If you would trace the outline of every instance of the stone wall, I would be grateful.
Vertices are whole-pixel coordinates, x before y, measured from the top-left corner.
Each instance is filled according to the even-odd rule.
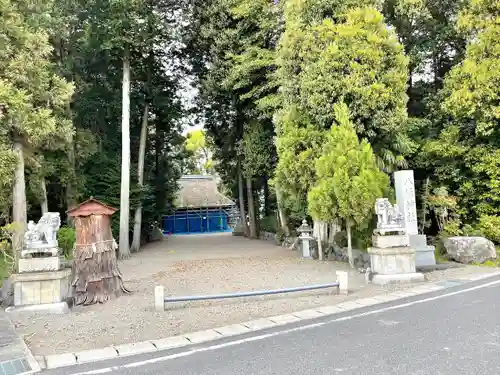
[[[348,250],[346,246],[342,248],[335,246],[328,248],[327,253],[327,259],[329,260],[342,262],[349,263],[348,254]],[[370,255],[366,252],[356,249],[352,249],[352,252],[354,260],[354,268],[360,268],[365,269],[371,267],[370,262]]]
[[[278,246],[283,246],[281,247],[290,248],[295,242],[295,248],[298,249],[298,244],[297,237],[289,236],[291,237],[282,237],[277,235],[277,234],[270,232],[261,231],[259,236],[261,240],[272,242]]]
[[[295,242],[295,249],[298,250],[300,245],[296,237],[284,237],[284,239],[280,241],[275,233],[261,231],[260,236],[261,240],[272,242],[279,246],[290,248]],[[336,247],[329,247],[326,251],[326,255],[325,259],[332,261],[336,261],[348,263],[348,253],[346,247],[342,248],[334,246]],[[369,254],[357,249],[353,249],[354,264],[356,268],[361,268],[365,269],[370,267],[370,258]],[[311,252],[313,259],[318,259],[318,252],[317,241],[312,240],[310,244]]]

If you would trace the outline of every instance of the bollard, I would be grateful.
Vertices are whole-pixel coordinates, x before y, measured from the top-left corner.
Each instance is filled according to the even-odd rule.
[[[165,309],[164,304],[165,306],[164,297],[164,287],[162,286],[157,286],[156,285],[154,294],[155,302],[155,310],[158,311],[164,311]]]
[[[346,295],[348,294],[348,272],[344,271],[336,271],[337,281],[339,284],[338,291],[339,289],[339,294]]]

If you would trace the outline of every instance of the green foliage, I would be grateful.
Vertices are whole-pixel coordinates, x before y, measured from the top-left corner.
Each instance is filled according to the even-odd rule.
[[[424,149],[424,157],[432,161],[432,166],[436,172],[435,178],[443,185],[447,185],[456,198],[457,210],[463,222],[472,224],[484,215],[500,215],[499,187],[500,181],[498,157],[500,146],[498,129],[500,108],[499,104],[500,88],[496,83],[500,77],[496,68],[500,62],[499,25],[494,21],[499,15],[498,5],[485,0],[471,0],[462,11],[458,20],[458,29],[468,41],[464,59],[461,63],[454,66],[450,71],[444,82],[444,88],[439,95],[442,100],[442,105],[436,112],[439,119],[443,119],[443,128],[437,138],[428,142]]]
[[[0,287],[1,287],[5,278],[9,277],[14,270],[15,262],[11,244],[12,235],[16,227],[16,224],[10,224],[0,227]]]
[[[464,61],[452,69],[445,83],[445,90],[449,95],[443,104],[444,110],[462,122],[463,126],[468,126],[464,120],[474,121],[476,137],[485,137],[496,133],[500,117],[500,105],[498,100],[500,89],[497,83],[500,77],[498,69],[500,62],[500,26],[497,19],[500,14],[500,7],[494,0],[472,0],[467,9],[460,15],[459,26],[465,33],[469,33],[471,38],[467,48]]]
[[[276,216],[274,215],[270,215],[272,216],[267,216],[260,219],[260,230],[263,231],[273,233],[278,233],[280,229],[278,221]]]
[[[495,243],[500,244],[500,216],[484,215],[480,217],[477,228],[484,236]]]
[[[370,144],[365,140],[359,142],[355,129],[349,118],[349,111],[347,105],[343,103],[333,107],[338,125],[332,127],[325,141],[322,154],[316,161],[317,184],[310,191],[308,197],[308,205],[310,214],[316,219],[329,222],[337,218],[341,218],[357,226],[365,226],[373,213],[375,201],[378,197],[385,196],[389,186],[389,179],[378,167]]]
[[[206,131],[200,129],[190,131],[187,135],[185,143],[186,150],[191,153],[192,157],[192,161],[193,167],[189,172],[196,174],[213,174],[213,162],[211,158],[211,140],[206,138]]]
[[[278,184],[282,187],[285,206],[299,217],[308,211],[307,197],[312,187],[321,182],[316,174],[316,161],[321,155],[326,137],[335,119],[333,108],[336,103],[344,102],[349,107],[354,128],[359,136],[367,139],[375,152],[379,164],[388,170],[405,165],[403,156],[413,150],[414,145],[407,136],[406,91],[408,61],[396,36],[383,21],[382,15],[372,7],[372,2],[311,1],[286,1],[284,13],[285,27],[276,57],[278,68],[277,72],[282,108],[276,115],[277,125],[277,152],[279,157],[275,177]],[[336,206],[332,196],[322,195],[324,211]],[[329,211],[329,216],[335,216],[334,211]],[[309,211],[318,211],[319,206]]]
[[[304,124],[305,120],[296,108],[292,107],[289,111],[282,119],[277,130],[278,136],[276,142],[277,151],[279,158],[275,173],[275,178],[279,185],[283,190],[284,205],[301,220],[307,212],[307,195],[310,189],[314,185],[316,178],[314,167],[315,160],[320,156],[325,137],[324,133],[311,124]]]
[[[62,252],[66,259],[71,259],[73,254],[73,248],[76,241],[76,233],[74,228],[65,226],[63,226],[59,229],[57,238],[59,246]]]
[[[44,149],[55,149],[66,143],[74,131],[70,118],[65,111],[69,105],[73,92],[73,85],[57,74],[55,64],[51,61],[52,47],[49,41],[50,26],[45,13],[51,9],[52,1],[36,4],[26,4],[14,1],[6,0],[0,2],[0,39],[2,43],[0,55],[0,185],[2,192],[0,196],[0,209],[4,214],[11,204],[11,197],[6,192],[11,191],[14,166],[20,161],[15,158],[11,151],[13,144],[23,144],[26,165],[37,159],[37,153]],[[25,216],[25,206],[17,204],[13,209],[15,214]]]
[[[440,233],[440,238],[445,238],[453,236],[460,236],[463,234],[461,221],[457,219],[453,219],[448,222]]]
[[[412,150],[412,145],[406,135],[406,104],[407,60],[395,34],[384,24],[382,15],[373,8],[357,8],[347,11],[342,22],[331,18],[326,18],[305,28],[291,24],[284,34],[278,58],[285,103],[295,103],[311,122],[321,129],[329,128],[334,119],[332,108],[335,103],[343,101],[349,106],[358,134],[368,139],[382,162],[389,168],[404,164],[402,156]]]
[[[272,156],[274,152],[274,147],[270,140],[272,139],[272,135],[262,122],[255,121],[251,121],[245,130],[241,144],[241,152],[243,156],[243,163],[242,161],[243,172],[246,177],[265,176],[269,173],[272,161]]]

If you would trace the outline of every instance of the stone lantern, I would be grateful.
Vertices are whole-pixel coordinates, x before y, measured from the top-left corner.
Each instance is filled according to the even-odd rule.
[[[312,228],[308,225],[307,220],[303,219],[301,226],[296,230],[299,232],[299,239],[301,243],[302,255],[305,258],[312,258],[311,251],[310,241],[313,240],[312,233]]]

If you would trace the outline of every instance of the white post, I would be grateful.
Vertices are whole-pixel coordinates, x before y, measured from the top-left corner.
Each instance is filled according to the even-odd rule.
[[[156,286],[155,289],[154,298],[155,296],[155,310],[158,311],[163,311],[165,310],[164,305],[164,287],[162,286]]]
[[[339,294],[347,295],[348,293],[348,272],[344,271],[336,271],[337,281],[339,284],[338,291],[339,289]]]

